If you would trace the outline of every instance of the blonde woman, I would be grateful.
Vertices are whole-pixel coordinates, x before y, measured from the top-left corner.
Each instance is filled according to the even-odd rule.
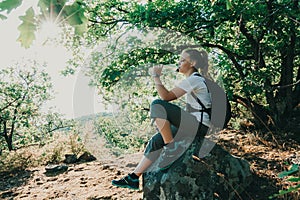
[[[152,102],[150,112],[150,117],[154,120],[159,132],[154,135],[149,141],[146,147],[143,157],[132,173],[118,180],[113,180],[112,184],[119,187],[134,189],[139,189],[139,177],[156,161],[159,156],[162,156],[162,160],[159,164],[159,169],[166,169],[171,166],[174,161],[181,156],[186,149],[176,144],[182,140],[191,141],[198,135],[204,136],[207,132],[210,125],[210,119],[211,97],[208,90],[203,76],[208,76],[208,55],[204,50],[200,51],[195,49],[186,49],[181,54],[180,60],[178,64],[178,72],[183,74],[186,78],[177,84],[173,89],[169,90],[165,87],[160,78],[163,67],[162,65],[154,66],[152,72],[153,72],[152,77],[155,83],[155,86],[160,98]],[[185,95],[187,107],[185,110],[169,102],[179,98],[180,98]]]

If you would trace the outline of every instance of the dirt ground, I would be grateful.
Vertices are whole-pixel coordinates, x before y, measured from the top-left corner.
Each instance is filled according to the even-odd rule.
[[[111,179],[120,178],[132,170],[136,166],[143,153],[128,154],[120,157],[116,157],[107,149],[104,146],[105,141],[97,136],[91,134],[86,142],[90,146],[102,147],[91,149],[91,153],[97,157],[96,161],[84,163],[68,165],[68,170],[62,173],[50,176],[45,173],[45,166],[41,166],[36,168],[30,168],[26,170],[10,174],[5,174],[0,176],[0,199],[17,199],[32,200],[36,199],[40,200],[47,199],[85,200],[106,199],[132,199],[136,200],[141,199],[143,195],[142,190],[136,191],[115,187],[111,185]],[[219,143],[234,155],[242,157],[250,162],[252,170],[256,177],[251,187],[247,191],[249,199],[268,199],[268,196],[275,193],[280,189],[286,188],[290,185],[282,180],[277,178],[278,173],[286,169],[291,163],[299,162],[300,156],[298,143],[291,140],[278,140],[279,146],[274,142],[268,142],[263,138],[254,134],[235,131],[226,131],[219,136]],[[296,195],[291,195],[289,199],[296,199]]]
[[[76,164],[70,165],[66,172],[51,176],[47,175],[46,171],[44,166],[30,169],[14,174],[9,175],[1,178],[0,191],[0,199],[26,199],[31,200],[35,199],[39,200],[54,199],[79,200],[90,199],[88,200],[97,199],[142,199],[142,191],[134,191],[127,189],[117,188],[111,185],[111,180],[115,178],[119,178],[129,172],[140,156],[138,153],[134,155],[129,155],[120,159],[120,163],[118,164],[108,161],[95,161],[87,163]]]

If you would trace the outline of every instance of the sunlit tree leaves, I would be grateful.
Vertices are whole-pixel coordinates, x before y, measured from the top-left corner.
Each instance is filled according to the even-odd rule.
[[[86,22],[86,18],[84,14],[85,10],[84,9],[79,3],[76,2],[71,5],[67,6],[65,6],[63,10],[65,14],[66,18],[71,26],[77,25],[81,25],[82,23]]]
[[[0,15],[0,19],[2,20],[7,19],[7,17],[1,14]]]
[[[62,26],[64,25],[73,27],[75,31],[73,32],[77,35],[82,35],[87,29],[87,23],[88,21],[85,15],[87,9],[84,3],[80,0],[75,1],[57,0],[39,0],[38,3],[41,13],[34,13],[34,11],[31,7],[27,10],[25,15],[18,17],[22,20],[22,24],[18,28],[20,35],[18,40],[24,48],[29,48],[35,39],[35,35],[36,31],[41,23],[46,20],[52,20],[58,23]],[[13,9],[18,7],[22,2],[22,0],[7,0],[0,2],[0,19],[4,19],[8,18],[4,15],[5,10],[8,14]]]
[[[21,138],[25,137],[26,131],[19,131],[23,128],[30,128],[30,124],[33,119],[39,117],[40,109],[44,102],[50,98],[50,93],[52,85],[49,78],[48,74],[34,67],[31,68],[21,69],[11,67],[0,70],[0,136],[0,137],[4,137],[6,143],[9,150],[13,150],[14,139],[17,137]]]
[[[4,0],[0,2],[0,12],[5,11],[7,12],[8,15],[12,10],[17,8],[18,7],[22,4],[22,0]]]
[[[21,43],[25,48],[29,48],[35,38],[36,24],[35,16],[33,8],[31,6],[26,12],[24,16],[22,16],[18,17],[22,20],[22,24],[18,27],[19,32],[20,30],[20,35],[18,39]]]
[[[299,1],[261,1],[251,0],[247,1],[219,0],[204,1],[194,0],[169,1],[159,0],[140,3],[133,1],[114,1],[110,2],[99,1],[96,6],[91,7],[88,17],[90,22],[87,41],[91,43],[106,37],[110,37],[115,34],[125,33],[129,29],[137,29],[142,31],[150,27],[154,27],[181,33],[197,41],[204,48],[213,54],[214,67],[219,70],[224,84],[233,101],[245,106],[253,115],[256,124],[266,128],[273,127],[280,129],[289,124],[294,109],[299,105],[300,93],[300,86],[299,82],[300,74],[299,63],[300,47],[300,34]],[[112,67],[108,66],[108,70],[98,80],[105,83],[114,85],[119,79],[114,79],[125,73],[124,67],[131,63],[133,67],[139,67],[128,60],[123,58],[114,57],[110,63]],[[173,43],[174,48],[179,48],[174,39],[166,38],[164,43]],[[123,53],[130,57],[128,52],[123,51]],[[114,52],[122,54],[122,50]],[[106,73],[115,74],[110,76]]]

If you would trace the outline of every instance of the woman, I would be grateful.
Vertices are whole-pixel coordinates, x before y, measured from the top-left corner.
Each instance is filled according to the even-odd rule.
[[[155,86],[161,99],[154,100],[151,105],[150,116],[155,122],[159,132],[154,135],[147,144],[143,157],[133,172],[121,179],[112,181],[112,184],[119,187],[134,189],[139,189],[139,178],[157,159],[162,153],[162,157],[159,166],[162,170],[168,168],[186,149],[186,147],[178,145],[183,140],[188,141],[189,145],[196,135],[200,135],[204,136],[208,130],[210,123],[210,116],[204,108],[211,108],[211,98],[207,88],[203,76],[208,76],[208,54],[204,51],[199,51],[195,49],[187,49],[182,52],[177,71],[183,74],[186,78],[179,83],[171,90],[166,89],[160,79],[162,72],[163,65],[153,67],[153,72],[152,76],[155,83]],[[187,111],[169,102],[179,98],[186,94]],[[200,69],[202,77],[200,76],[198,70]],[[198,103],[200,99],[202,103]]]

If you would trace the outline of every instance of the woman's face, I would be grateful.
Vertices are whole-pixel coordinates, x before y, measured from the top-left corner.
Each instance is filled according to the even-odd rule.
[[[179,72],[185,74],[192,68],[192,64],[191,63],[189,54],[185,53],[184,51],[181,55],[178,65],[178,68]]]

